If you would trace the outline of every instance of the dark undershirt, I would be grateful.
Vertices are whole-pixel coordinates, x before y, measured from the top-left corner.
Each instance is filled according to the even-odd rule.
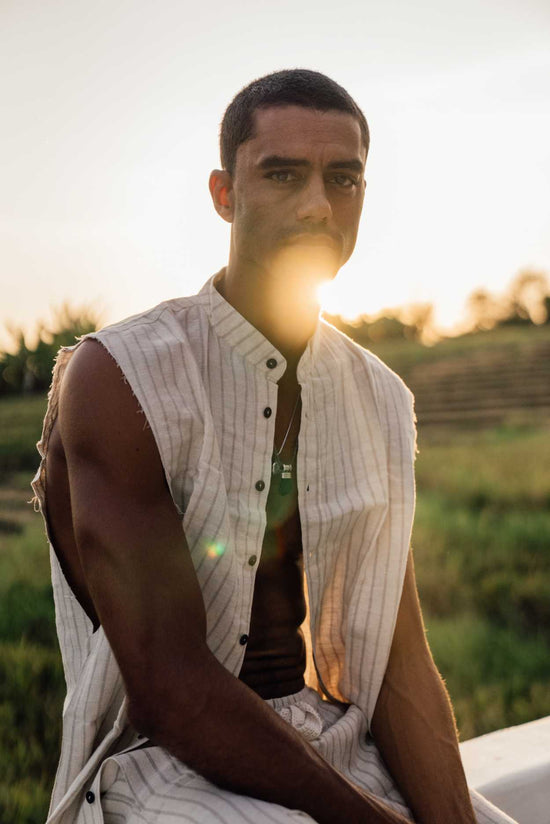
[[[303,586],[303,577],[301,531],[295,481],[287,495],[280,495],[278,477],[273,477],[266,508],[267,523],[259,566],[256,576],[249,637],[246,654],[239,678],[264,698],[273,698],[291,694],[300,690],[304,685],[306,654],[304,639],[300,627],[305,617],[306,609]]]

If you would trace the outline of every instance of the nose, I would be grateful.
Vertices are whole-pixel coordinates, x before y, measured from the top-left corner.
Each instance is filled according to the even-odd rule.
[[[323,179],[312,176],[302,190],[300,199],[297,210],[297,216],[298,220],[322,222],[327,222],[332,215],[332,208],[326,192],[325,183]]]

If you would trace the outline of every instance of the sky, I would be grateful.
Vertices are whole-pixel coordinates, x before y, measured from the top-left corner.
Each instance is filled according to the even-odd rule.
[[[4,121],[0,134],[0,328],[8,322],[29,328],[62,303],[93,305],[109,323],[172,297],[193,293],[226,262],[230,228],[214,213],[207,187],[209,171],[219,165],[217,138],[222,113],[236,92],[252,79],[273,70],[298,66],[323,71],[347,88],[365,112],[371,131],[365,204],[356,251],[324,298],[327,309],[350,317],[412,302],[434,302],[438,322],[447,329],[460,318],[467,295],[480,286],[501,293],[519,270],[529,267],[550,273],[550,5],[547,0],[383,0],[301,0],[188,3],[183,0],[0,0],[0,103]]]

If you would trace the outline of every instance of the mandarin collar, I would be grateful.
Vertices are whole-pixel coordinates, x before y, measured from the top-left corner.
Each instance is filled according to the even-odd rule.
[[[217,274],[209,278],[198,294],[208,296],[207,311],[211,326],[218,337],[249,363],[265,372],[268,379],[276,383],[283,375],[287,366],[286,359],[272,343],[219,293],[214,284]],[[318,320],[313,334],[309,340],[297,366],[297,377],[300,382],[307,377],[312,368],[317,356],[320,344],[321,324]]]

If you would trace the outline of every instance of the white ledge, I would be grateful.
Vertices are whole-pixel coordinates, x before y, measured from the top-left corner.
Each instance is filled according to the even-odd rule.
[[[496,731],[461,743],[460,747],[464,766],[469,785],[475,789],[522,824],[550,824],[550,716],[529,723]]]

